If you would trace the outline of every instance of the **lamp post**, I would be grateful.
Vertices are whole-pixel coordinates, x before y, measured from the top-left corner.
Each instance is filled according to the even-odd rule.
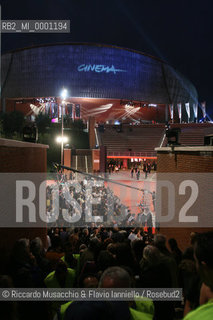
[[[65,100],[67,96],[67,91],[64,87],[61,93],[62,102],[61,107],[61,165],[65,164],[64,163],[64,159],[63,154],[64,144],[63,129],[63,108],[65,104]]]

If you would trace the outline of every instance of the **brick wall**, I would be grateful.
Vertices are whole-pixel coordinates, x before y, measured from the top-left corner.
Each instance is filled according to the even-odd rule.
[[[64,166],[71,167],[71,149],[64,149]],[[65,174],[66,174],[69,179],[70,176],[70,170],[66,170],[65,168],[64,173]]]
[[[89,141],[90,149],[94,149],[96,145],[95,139],[96,141],[95,134],[95,119],[94,117],[90,117],[89,120]]]
[[[46,151],[48,146],[4,139],[0,139],[0,173],[41,173],[46,172],[47,168],[47,156]],[[0,264],[0,273],[6,272],[7,264],[9,257],[10,251],[15,241],[21,238],[27,238],[32,239],[39,236],[42,240],[45,245],[46,243],[46,228],[0,228],[0,252],[3,263]],[[11,214],[15,214],[12,211]]]
[[[0,172],[46,172],[47,168],[47,164],[46,149],[41,148],[36,148],[36,149],[31,147],[27,148],[7,147],[2,146],[4,147],[0,147]]]
[[[213,173],[213,147],[197,147],[193,148],[187,147],[176,147],[172,152],[172,148],[156,148],[158,161],[157,173],[186,173],[184,172],[193,173]],[[166,235],[167,239],[171,238],[175,238],[177,241],[179,246],[183,251],[190,243],[190,232],[204,232],[208,231],[213,230],[213,228],[182,228],[178,227],[176,228],[161,228],[159,232]]]
[[[92,152],[92,158],[93,172],[101,171],[100,170],[100,149],[93,149]]]
[[[190,152],[185,153],[179,152],[169,154],[165,153],[159,153],[158,151],[158,168],[157,172],[209,172],[213,172],[213,157],[210,155],[202,155],[201,156],[199,152],[190,153]]]

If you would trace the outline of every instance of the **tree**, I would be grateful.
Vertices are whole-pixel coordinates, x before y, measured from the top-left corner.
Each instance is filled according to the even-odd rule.
[[[11,136],[16,133],[21,134],[23,130],[25,119],[24,120],[24,115],[22,112],[18,111],[14,111],[10,113],[4,113],[1,115],[2,127],[3,131],[6,136]]]
[[[46,132],[46,128],[51,126],[51,120],[49,116],[45,114],[39,113],[35,120],[36,124],[38,128],[38,132],[42,134],[44,134]]]
[[[82,119],[79,119],[75,120],[75,121],[71,123],[71,129],[78,131],[84,131],[82,130],[86,127],[85,126]]]

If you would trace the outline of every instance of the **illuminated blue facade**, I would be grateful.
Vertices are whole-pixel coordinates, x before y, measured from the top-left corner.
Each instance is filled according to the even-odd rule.
[[[84,44],[57,44],[28,48],[15,51],[2,56],[2,97],[9,98],[56,97],[60,95],[61,87],[66,87],[72,97],[116,99],[122,99],[140,101],[159,104],[180,103],[188,102],[192,103],[197,102],[197,93],[195,87],[179,73],[163,61],[136,51],[111,46]]]

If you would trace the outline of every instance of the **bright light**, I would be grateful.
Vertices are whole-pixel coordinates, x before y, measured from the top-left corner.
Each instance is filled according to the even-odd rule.
[[[68,94],[67,89],[63,89],[61,93],[61,96],[63,100],[65,100],[67,96],[67,92]]]
[[[131,110],[135,108],[134,106],[127,104],[125,104],[125,109],[127,110]]]
[[[62,141],[62,137],[60,136],[59,135],[56,139],[57,144],[58,143],[61,143]],[[68,141],[68,137],[64,136],[63,139],[63,143],[67,143]]]

